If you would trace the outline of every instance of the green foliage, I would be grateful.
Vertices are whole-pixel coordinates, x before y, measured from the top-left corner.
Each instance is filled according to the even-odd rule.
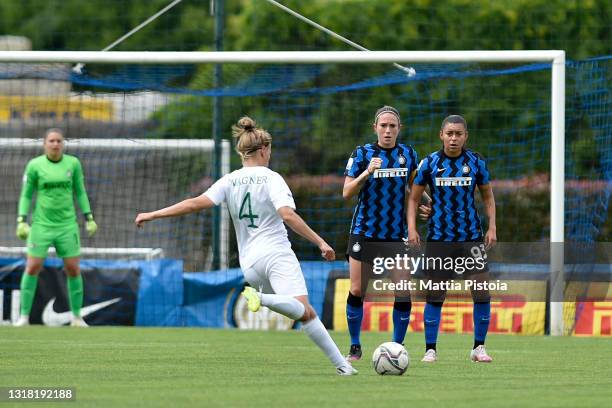
[[[422,0],[407,2],[403,0],[285,0],[284,4],[327,27],[371,49],[385,50],[500,49],[566,49],[570,58],[577,59],[611,53],[611,11],[608,0],[439,0]],[[107,45],[168,4],[169,0],[0,0],[0,33],[26,36],[32,39],[35,50],[97,50]],[[230,50],[347,50],[349,46],[309,26],[263,0],[225,0],[226,20],[225,49]],[[214,19],[209,10],[210,0],[194,0],[182,2],[120,46],[118,50],[193,50],[213,44]]]
[[[0,34],[23,35],[32,39],[34,50],[99,50],[108,45],[169,4],[168,0],[141,0],[137,1],[125,0],[26,0],[20,1],[0,0]],[[192,50],[212,41],[213,19],[209,17],[207,1],[191,3],[187,2],[174,8],[117,47],[116,50]]]

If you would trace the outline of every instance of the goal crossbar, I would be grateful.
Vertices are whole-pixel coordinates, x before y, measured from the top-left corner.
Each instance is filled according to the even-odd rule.
[[[367,63],[387,63],[391,62],[412,63],[424,62],[437,63],[472,62],[550,62],[554,60],[565,59],[565,52],[561,50],[525,50],[523,51],[280,51],[276,52],[266,51],[234,51],[200,52],[136,51],[132,52],[112,51],[105,52],[95,51],[0,51],[0,62],[39,63],[85,63],[116,64],[120,63],[149,64],[189,64],[204,63],[225,64],[282,63],[307,64],[330,63],[352,64]]]

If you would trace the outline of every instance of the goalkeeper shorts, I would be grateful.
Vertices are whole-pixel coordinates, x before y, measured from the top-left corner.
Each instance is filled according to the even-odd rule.
[[[29,256],[40,258],[46,258],[47,256],[49,247],[52,246],[56,249],[56,253],[59,258],[70,258],[80,256],[80,242],[79,227],[77,222],[60,226],[48,226],[35,223],[32,224],[27,243],[27,252]]]

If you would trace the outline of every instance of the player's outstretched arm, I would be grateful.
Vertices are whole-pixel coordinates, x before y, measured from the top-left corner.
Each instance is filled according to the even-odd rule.
[[[321,250],[321,254],[323,258],[329,261],[335,260],[335,250],[323,240],[316,232],[312,230],[300,216],[290,207],[285,206],[278,209],[277,211],[283,220],[294,232],[316,245]]]
[[[491,248],[495,245],[497,241],[496,230],[496,212],[494,195],[492,189],[491,184],[486,184],[484,185],[480,185],[478,186],[484,205],[486,214],[488,218],[488,229],[485,235],[484,240],[485,245],[487,249]]]
[[[416,222],[416,216],[418,207],[425,188],[425,186],[413,184],[409,197],[408,202],[407,220],[408,228],[408,243],[415,246],[420,244],[420,237],[417,231]]]
[[[194,198],[187,199],[168,207],[152,212],[138,214],[135,220],[135,224],[139,227],[142,227],[144,223],[150,221],[161,218],[180,216],[192,213],[204,209],[212,208],[215,205],[211,199],[204,195],[202,195]]]

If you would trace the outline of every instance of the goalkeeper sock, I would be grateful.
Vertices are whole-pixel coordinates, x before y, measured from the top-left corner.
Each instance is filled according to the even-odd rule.
[[[353,295],[349,290],[346,309],[347,321],[348,327],[351,339],[351,345],[360,345],[360,335],[361,327],[363,316],[363,302],[361,298]]]
[[[347,365],[346,360],[330,336],[328,332],[318,317],[315,318],[306,322],[302,326],[304,331],[308,336],[324,353],[336,368],[342,367]]]
[[[67,277],[67,284],[69,295],[69,301],[71,310],[74,316],[80,316],[81,309],[83,302],[83,282],[81,274],[75,277]]]
[[[394,326],[393,329],[393,342],[403,344],[410,320],[411,306],[411,301],[400,301],[396,300],[394,304],[392,317]]]
[[[302,318],[305,312],[305,306],[299,301],[293,297],[289,296],[272,294],[260,294],[261,300],[261,304],[276,312],[286,316],[294,320],[298,320]]]
[[[442,303],[433,303],[427,302],[424,309],[424,323],[426,346],[427,349],[436,349],[437,338],[440,322],[442,306]]]
[[[21,309],[21,316],[29,316],[32,306],[34,298],[36,293],[36,289],[38,280],[38,275],[31,275],[24,272],[22,276],[20,287]]]
[[[490,302],[474,302],[473,307],[473,313],[475,348],[479,345],[483,345],[487,334],[489,325],[490,317]]]

